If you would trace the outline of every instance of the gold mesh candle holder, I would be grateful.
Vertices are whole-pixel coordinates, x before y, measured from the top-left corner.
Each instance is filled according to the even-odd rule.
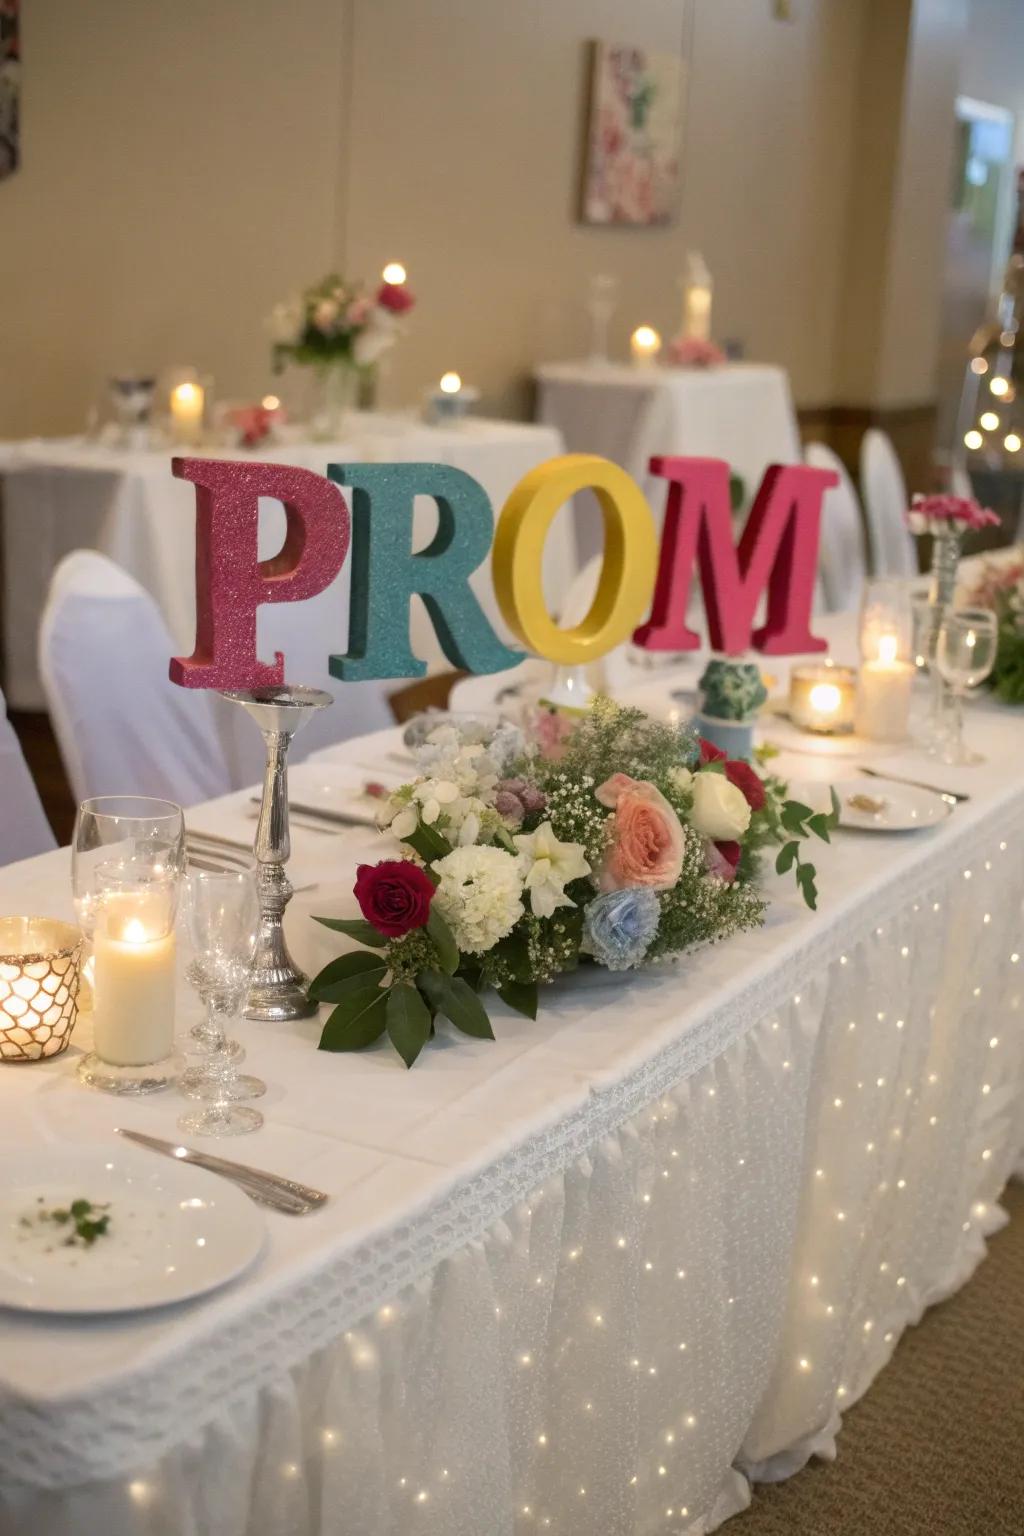
[[[77,1017],[81,966],[82,936],[75,926],[56,920],[38,917],[0,917],[0,1062],[23,1062],[52,1058],[66,1049]]]

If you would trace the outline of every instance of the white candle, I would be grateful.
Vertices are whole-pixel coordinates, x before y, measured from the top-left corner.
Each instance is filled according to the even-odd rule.
[[[109,898],[103,920],[97,926],[94,944],[94,1048],[101,1061],[120,1066],[141,1066],[164,1060],[173,1051],[175,990],[175,933],[161,933],[160,926],[147,925],[144,903]]]
[[[688,258],[688,271],[681,280],[684,294],[682,325],[682,337],[704,342],[711,341],[712,282],[710,272],[700,253],[691,251]]]
[[[202,385],[191,381],[184,381],[171,390],[170,403],[172,437],[176,443],[187,446],[196,444],[200,441],[205,401],[205,392]]]
[[[660,334],[650,325],[641,325],[634,330],[631,337],[631,355],[634,365],[644,367],[656,362],[662,343]]]
[[[881,634],[877,641],[877,658],[865,661],[860,670],[855,711],[855,727],[857,734],[879,741],[899,741],[906,738],[911,705],[911,694],[915,671],[914,665],[897,660],[898,636]]]

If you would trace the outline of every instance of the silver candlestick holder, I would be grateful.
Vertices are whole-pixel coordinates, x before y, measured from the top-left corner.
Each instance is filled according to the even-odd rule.
[[[318,1005],[307,997],[307,980],[289,955],[283,932],[283,913],[294,891],[284,868],[290,855],[289,814],[287,787],[287,756],[292,738],[318,711],[334,702],[331,694],[317,688],[286,686],[248,691],[226,691],[223,697],[242,706],[260,728],[266,747],[266,765],[259,816],[254,844],[260,904],[260,929],[251,984],[244,1013],[247,1018],[267,1022],[290,1022],[314,1015]]]

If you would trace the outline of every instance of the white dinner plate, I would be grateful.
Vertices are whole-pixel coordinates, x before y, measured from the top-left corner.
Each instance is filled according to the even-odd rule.
[[[376,825],[376,817],[382,796],[372,791],[379,788],[389,792],[414,776],[415,770],[413,764],[404,775],[394,762],[382,762],[379,769],[348,763],[306,762],[289,769],[289,801],[293,807],[305,806],[344,816],[351,821],[367,825]]]
[[[885,832],[913,831],[943,823],[955,807],[939,794],[932,791],[880,778],[855,778],[834,782],[833,786],[840,803],[840,825],[852,829]],[[861,809],[850,804],[850,796],[864,796],[881,803],[879,810]]]
[[[143,1310],[201,1295],[236,1277],[257,1259],[265,1242],[266,1225],[262,1213],[239,1188],[193,1165],[128,1149],[88,1144],[0,1153],[0,1306],[47,1313],[98,1314]],[[38,1212],[66,1208],[81,1198],[109,1207],[110,1229],[89,1247],[66,1245],[70,1225],[38,1220]]]

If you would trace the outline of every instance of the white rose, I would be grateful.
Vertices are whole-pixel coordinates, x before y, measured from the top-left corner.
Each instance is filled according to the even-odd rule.
[[[744,794],[721,773],[704,771],[697,774],[693,782],[693,805],[689,820],[700,834],[715,841],[734,841],[741,837],[749,826],[751,810]]]

